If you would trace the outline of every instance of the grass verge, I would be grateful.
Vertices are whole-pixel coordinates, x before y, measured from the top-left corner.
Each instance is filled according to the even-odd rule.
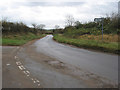
[[[40,35],[42,34],[38,35],[37,35],[30,33],[26,34],[24,34],[20,35],[22,34],[13,35],[3,36],[2,39],[2,45],[5,46],[17,46],[22,45],[26,43],[31,40],[36,39],[37,39],[41,38],[45,36],[45,34]]]
[[[98,50],[103,52],[107,52],[111,53],[120,54],[120,51],[119,53],[120,49],[118,46],[118,42],[103,42],[95,40],[91,40],[79,39],[75,39],[67,37],[63,35],[57,34],[55,34],[53,38],[55,40],[61,43],[64,43],[72,45],[83,48],[87,49],[91,49]]]

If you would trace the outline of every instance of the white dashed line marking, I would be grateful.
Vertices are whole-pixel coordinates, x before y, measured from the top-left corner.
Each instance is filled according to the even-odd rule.
[[[28,73],[26,71],[22,71],[26,74]]]
[[[8,66],[11,64],[6,64]]]
[[[33,83],[36,83],[36,81],[33,81]]]
[[[33,78],[30,79],[33,80]]]
[[[35,81],[39,83],[40,81],[39,80]]]
[[[18,65],[21,65],[21,62],[19,61],[15,63]]]
[[[37,85],[40,86],[40,84]]]
[[[19,69],[22,70],[24,69],[20,67],[22,66],[18,66]]]
[[[13,57],[17,60],[16,64],[21,71],[23,71],[24,74],[32,80],[34,84],[37,84],[37,86],[40,86],[40,81],[35,78],[34,80],[30,75],[30,72],[27,70],[26,69],[22,64],[18,58],[17,56]],[[6,64],[8,66],[11,64]],[[19,47],[18,46],[18,48],[19,48]]]
[[[29,74],[31,73],[29,71],[25,71]]]
[[[23,65],[19,66],[23,69],[26,69]]]
[[[16,56],[13,58],[18,59],[18,57]]]
[[[28,78],[30,75],[27,75]]]

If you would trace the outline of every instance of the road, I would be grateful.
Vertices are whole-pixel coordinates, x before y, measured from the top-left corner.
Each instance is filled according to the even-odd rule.
[[[3,63],[4,69],[3,74],[5,75],[3,78],[4,83],[3,84],[4,87],[30,87],[41,88],[41,87],[48,88],[88,88],[93,87],[91,88],[98,87],[117,87],[118,77],[118,56],[116,55],[109,54],[98,52],[82,49],[71,46],[58,43],[53,40],[52,39],[53,35],[47,35],[47,36],[34,42],[29,43],[21,47],[16,47],[12,50],[16,52],[15,53],[9,56],[9,57],[7,57],[9,53],[8,53],[8,49],[10,53],[10,47],[3,47]],[[10,85],[11,84],[6,82],[12,80],[6,75],[4,74],[9,73],[10,73],[11,77],[14,77],[14,78],[11,82],[13,81],[17,83],[19,82],[21,84],[16,84],[16,86],[14,84]],[[15,78],[11,70],[13,67],[17,73],[15,75],[19,74],[17,78],[18,80],[19,81],[15,81]],[[11,61],[9,60],[9,63],[12,62],[9,67],[8,63],[8,59],[11,56]],[[6,72],[6,66],[8,70],[9,69],[10,72]],[[30,83],[26,85],[24,84],[23,86],[23,83]],[[5,56],[5,52],[7,53]]]
[[[116,55],[112,55],[104,53],[95,52],[83,49],[77,48],[72,47],[61,44],[58,43],[52,40],[53,35],[50,35],[46,37],[40,40],[39,40],[35,43],[36,49],[39,52],[41,52],[54,57],[59,59],[66,63],[68,63],[76,66],[87,70],[91,72],[95,73],[99,75],[101,75],[117,82],[118,82],[118,56]]]
[[[22,73],[19,69],[16,64],[16,61],[14,57],[15,57],[17,50],[18,52],[18,47],[12,46],[3,46],[2,49],[2,88],[29,88],[27,87],[32,88],[36,88],[35,84],[34,86],[30,79],[28,78],[24,75],[24,73]]]
[[[2,89],[2,47],[0,45],[0,89]]]

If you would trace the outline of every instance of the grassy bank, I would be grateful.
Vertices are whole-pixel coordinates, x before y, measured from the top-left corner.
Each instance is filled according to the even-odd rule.
[[[2,45],[5,46],[5,45],[8,46],[17,46],[22,45],[26,43],[31,40],[36,39],[38,39],[45,36],[45,34],[41,34],[37,35],[30,33],[26,34],[21,34],[11,35],[3,36],[2,39]]]
[[[120,54],[119,52],[120,48],[118,50],[118,42],[110,42],[100,41],[92,39],[78,38],[73,38],[67,37],[61,34],[58,34],[54,35],[53,39],[61,43],[64,43],[72,45],[83,48],[90,49],[99,50],[100,51],[113,53],[118,54]]]

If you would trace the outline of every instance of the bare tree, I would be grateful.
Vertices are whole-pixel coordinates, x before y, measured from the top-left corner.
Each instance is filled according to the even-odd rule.
[[[34,27],[34,31],[37,27],[37,24],[33,23],[32,26]]]
[[[55,29],[59,29],[60,26],[59,25],[55,25]]]
[[[34,28],[34,33],[37,34],[37,29],[36,31],[37,25],[38,24],[33,23],[32,25]]]
[[[71,15],[67,15],[66,18],[66,22],[67,26],[73,26],[73,25],[75,21],[73,16]]]
[[[75,26],[77,26],[81,24],[79,21],[76,21],[75,24]]]
[[[37,28],[41,30],[46,26],[43,24],[39,24],[41,25],[37,25]]]
[[[78,30],[78,28],[82,28],[82,26],[81,22],[77,21],[73,23],[75,24],[74,25]]]
[[[34,23],[32,25],[35,29],[37,25]]]

